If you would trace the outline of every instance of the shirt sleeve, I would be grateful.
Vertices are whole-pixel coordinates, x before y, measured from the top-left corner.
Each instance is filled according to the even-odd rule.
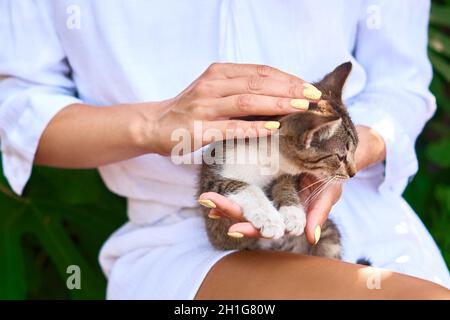
[[[380,186],[380,191],[390,191],[400,195],[404,190],[410,178],[417,172],[418,166],[414,145],[417,137],[436,109],[435,99],[428,89],[432,76],[432,68],[427,56],[427,31],[430,3],[425,0],[398,0],[394,1],[370,0],[364,8],[364,16],[359,22],[354,55],[356,59],[367,72],[367,83],[363,92],[350,100],[348,104],[349,112],[355,124],[367,126],[378,132],[385,141],[387,151],[385,165],[385,177],[383,182]]]
[[[3,167],[3,172],[11,187],[17,194],[21,194],[25,185],[31,174],[34,157],[41,135],[49,122],[56,113],[69,104],[80,102],[75,96],[75,86],[70,77],[70,69],[64,53],[52,24],[48,1],[32,1],[2,0],[0,4],[0,130],[0,138]]]

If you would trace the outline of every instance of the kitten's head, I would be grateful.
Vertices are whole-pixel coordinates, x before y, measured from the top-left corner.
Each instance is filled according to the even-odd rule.
[[[334,176],[339,179],[346,179],[353,176],[356,172],[354,156],[358,141],[356,130],[341,99],[343,87],[352,67],[351,61],[339,66],[333,71],[327,75],[319,82],[314,84],[322,93],[321,101],[314,103],[310,103],[309,111],[296,113],[281,118],[280,141],[281,169],[292,174],[294,173],[307,172],[321,178]]]

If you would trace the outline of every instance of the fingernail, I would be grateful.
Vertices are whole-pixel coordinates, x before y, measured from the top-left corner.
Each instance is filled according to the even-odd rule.
[[[290,105],[295,108],[305,110],[307,110],[309,106],[309,101],[305,99],[293,99],[290,101]]]
[[[211,219],[216,219],[214,220],[221,219],[221,216],[210,212],[209,214],[208,212],[208,217]]]
[[[322,94],[320,90],[319,90],[314,86],[308,83],[304,83],[303,85],[304,87],[303,94],[306,98],[315,100],[320,99],[320,98]]]
[[[315,230],[315,243],[314,243],[315,245],[319,242],[321,234],[321,227],[318,225]]]
[[[198,203],[203,206],[209,208],[216,208],[216,204],[210,200],[206,199],[198,199]]]
[[[310,83],[306,82],[304,82],[303,85],[305,88],[311,88],[317,90],[318,90],[315,86]]]
[[[229,237],[235,238],[237,239],[242,238],[245,236],[242,233],[238,232],[229,232],[227,233]]]
[[[276,121],[269,121],[264,124],[264,126],[265,128],[271,130],[278,129],[280,126],[280,122]]]

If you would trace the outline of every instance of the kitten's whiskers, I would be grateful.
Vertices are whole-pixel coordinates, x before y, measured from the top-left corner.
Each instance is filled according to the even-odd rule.
[[[312,191],[310,195],[306,198],[305,202],[304,202],[306,206],[310,201],[310,199],[316,195],[316,194],[321,192],[322,188],[328,183],[330,178],[327,178],[326,180],[322,182],[317,188]]]
[[[323,182],[328,179],[329,179],[329,177],[325,177],[325,178],[320,179],[303,188],[299,191],[299,193],[309,188],[314,185],[319,184],[317,183]]]
[[[320,194],[330,186],[335,179],[337,177],[333,176],[329,178],[328,179],[328,180],[318,187],[305,201],[305,206],[307,206],[310,204],[319,197]]]

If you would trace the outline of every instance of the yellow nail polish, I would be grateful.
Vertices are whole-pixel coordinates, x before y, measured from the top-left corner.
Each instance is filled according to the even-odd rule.
[[[315,243],[314,243],[315,245],[319,242],[321,234],[321,227],[318,225],[315,230]]]
[[[320,98],[322,94],[320,90],[318,89],[313,85],[305,82],[304,84],[303,82],[304,92],[304,96],[309,99],[320,99]]]
[[[305,98],[316,100],[320,99],[320,98],[322,94],[318,89],[310,87],[306,87],[303,91],[303,94]]]
[[[290,105],[295,108],[305,110],[307,110],[309,106],[309,101],[305,99],[293,99],[290,101]]]
[[[221,218],[222,217],[213,213],[209,213],[208,216],[210,219],[214,219],[216,220]]]
[[[210,200],[206,199],[198,199],[198,203],[203,206],[209,208],[216,208],[216,207],[215,203]]]
[[[280,126],[280,122],[276,121],[269,121],[264,124],[264,126],[265,128],[271,130],[278,129]]]
[[[235,238],[237,239],[242,238],[245,236],[242,233],[238,232],[229,232],[227,233],[229,237]]]
[[[304,82],[303,85],[305,88],[311,88],[317,90],[318,90],[315,86],[310,83]]]

